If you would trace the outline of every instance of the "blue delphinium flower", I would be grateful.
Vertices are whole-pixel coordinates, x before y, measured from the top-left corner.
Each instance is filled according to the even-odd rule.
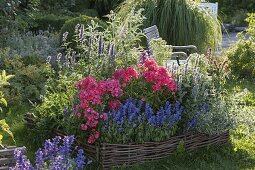
[[[14,151],[14,158],[16,159],[16,163],[15,167],[10,168],[10,170],[35,170],[35,167],[34,169],[30,162],[24,154],[26,152],[26,148],[25,147],[21,147],[23,148],[17,149]]]
[[[85,159],[84,152],[81,148],[80,150],[79,148],[77,156],[75,159],[75,163],[76,161],[77,168],[82,168],[85,164]]]
[[[139,126],[139,124],[144,123],[150,126],[157,128],[161,127],[166,126],[170,128],[180,120],[183,109],[183,108],[178,100],[173,108],[168,100],[163,108],[161,106],[159,111],[155,113],[153,109],[149,104],[142,101],[138,101],[132,98],[130,98],[125,102],[116,110],[108,112],[108,118],[112,119],[114,123],[116,123],[120,133],[120,129],[122,129],[126,121],[128,123],[124,126],[127,127],[135,128]]]
[[[187,131],[196,127],[197,123],[197,118],[198,120],[199,115],[208,113],[210,111],[209,106],[207,103],[202,103],[204,104],[199,104],[197,107],[195,114],[189,122],[188,121],[187,127]]]
[[[73,135],[71,136],[66,136],[64,137],[62,146],[60,148],[60,153],[63,155],[69,156],[72,144],[73,144],[74,140],[74,136]]]
[[[57,136],[52,140],[49,139],[45,141],[43,149],[39,148],[36,153],[36,157],[35,164],[36,168],[34,168],[24,154],[25,150],[25,148],[15,150],[15,155],[16,163],[15,167],[11,168],[13,170],[42,170],[46,169],[53,170],[67,170],[71,168],[79,170],[80,169],[82,169],[87,165],[91,163],[91,161],[86,158],[82,149],[78,150],[78,153],[76,158],[72,158],[72,150],[71,148],[73,144],[74,140],[74,136],[66,136],[62,139],[61,143],[60,140],[61,138]]]
[[[35,164],[37,169],[43,169],[44,157],[44,156],[43,152],[41,148],[39,148],[36,152],[36,158],[35,163],[37,164]]]
[[[187,126],[187,130],[189,130],[195,127],[197,123],[197,121],[196,117],[194,117],[190,120],[192,121],[189,121]]]

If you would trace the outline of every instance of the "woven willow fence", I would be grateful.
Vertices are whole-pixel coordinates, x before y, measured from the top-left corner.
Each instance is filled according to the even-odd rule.
[[[163,142],[146,142],[142,144],[114,144],[104,143],[99,146],[90,145],[77,141],[77,144],[84,149],[88,157],[100,163],[103,169],[107,170],[114,166],[120,166],[124,164],[126,166],[130,166],[135,163],[139,162],[139,163],[148,161],[153,160],[157,160],[168,156],[175,153],[177,147],[180,142],[183,142],[186,151],[191,151],[214,144],[220,145],[228,143],[229,139],[229,132],[227,132],[217,135],[211,135],[211,136],[204,134],[188,134],[172,137],[168,140]],[[64,134],[59,131],[56,131],[56,135],[60,135],[63,136]]]

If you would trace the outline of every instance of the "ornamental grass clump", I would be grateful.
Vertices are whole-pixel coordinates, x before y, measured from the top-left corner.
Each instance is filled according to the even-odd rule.
[[[126,18],[127,15],[131,10],[136,9],[144,8],[143,14],[146,18],[143,24],[143,28],[145,28],[153,25],[157,25],[161,37],[169,43],[167,44],[176,45],[183,45],[192,44],[197,46],[200,51],[204,51],[210,48],[216,49],[222,38],[220,21],[214,16],[203,13],[199,8],[197,2],[189,0],[126,0],[120,7],[118,13],[122,18]]]
[[[57,136],[51,140],[49,139],[45,141],[44,146],[43,148],[39,148],[36,152],[35,166],[32,165],[29,159],[25,156],[26,148],[24,147],[20,149],[16,149],[14,153],[14,156],[16,160],[16,163],[14,167],[10,168],[12,170],[42,170],[46,169],[53,170],[61,169],[62,170],[75,169],[80,170],[86,168],[87,165],[91,163],[91,161],[86,158],[82,149],[77,150],[76,146],[73,150],[74,136],[66,136],[62,138],[58,136]]]

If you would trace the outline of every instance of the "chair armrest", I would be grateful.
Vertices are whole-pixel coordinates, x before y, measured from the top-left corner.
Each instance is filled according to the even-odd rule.
[[[168,46],[168,47],[179,50],[192,49],[196,51],[197,51],[197,47],[193,45],[179,46],[166,45]]]

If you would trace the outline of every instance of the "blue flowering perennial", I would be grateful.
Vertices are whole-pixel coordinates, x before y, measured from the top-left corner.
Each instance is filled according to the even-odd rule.
[[[152,107],[148,103],[130,98],[125,102],[116,110],[108,112],[108,121],[103,129],[105,134],[106,132],[105,139],[108,142],[118,142],[122,143],[131,142],[158,141],[166,139],[175,134],[177,128],[177,124],[180,119],[182,114],[183,108],[178,100],[174,105],[167,101],[164,107],[160,107],[159,111],[155,112]]]
[[[204,104],[201,104],[198,106],[197,107],[195,114],[189,122],[188,120],[186,131],[188,131],[195,128],[197,124],[198,117],[202,114],[206,114],[210,111],[209,109],[209,105],[206,103],[202,103]]]
[[[91,163],[91,161],[86,158],[82,149],[78,150],[77,156],[73,158],[73,151],[72,147],[74,140],[74,136],[65,136],[61,141],[61,137],[58,136],[51,140],[49,139],[45,141],[43,149],[39,148],[36,153],[35,167],[32,166],[30,162],[24,154],[26,149],[25,147],[15,150],[14,155],[15,155],[16,163],[15,167],[9,169],[14,170],[42,170],[46,169],[53,170],[64,170],[73,169],[77,170],[84,169],[87,165]]]

